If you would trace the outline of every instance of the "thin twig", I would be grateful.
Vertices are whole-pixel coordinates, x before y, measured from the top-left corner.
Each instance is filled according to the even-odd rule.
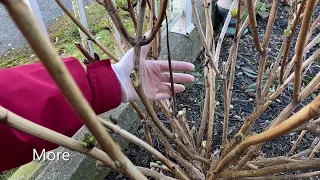
[[[137,29],[137,21],[136,16],[134,10],[134,8],[132,4],[131,0],[127,0],[128,10],[130,16],[132,20],[135,30]]]
[[[145,115],[136,103],[132,102],[130,104],[133,108],[140,118],[142,126],[143,126],[144,132],[146,136],[146,140],[148,144],[152,146],[153,144],[151,134],[149,129],[149,125],[148,125],[146,116]]]
[[[305,54],[312,48],[320,41],[320,32],[304,49],[303,53]],[[294,64],[296,60],[296,55],[294,55],[294,56],[288,65],[285,71],[283,79],[284,79],[284,80],[288,78],[290,71],[291,71]]]
[[[165,15],[166,23],[167,41],[166,43],[167,47],[168,59],[169,69],[170,77],[171,89],[173,105],[173,115],[175,116],[177,111],[176,100],[175,92],[174,87],[173,75],[172,68],[171,55],[169,41],[169,30],[168,23],[169,25],[168,19],[166,13]]]
[[[84,56],[87,60],[91,63],[95,61],[91,56],[86,50],[81,43],[74,43],[74,44],[77,48]]]
[[[292,154],[293,154],[294,151],[298,145],[302,140],[303,137],[307,131],[305,130],[303,130],[300,134],[298,138],[295,143],[290,150],[287,155],[288,156]]]
[[[69,10],[65,7],[61,1],[62,0],[56,0],[56,2],[59,6],[69,17],[81,30],[88,38],[90,40],[98,46],[103,52],[109,56],[109,57],[117,62],[120,60],[117,58],[108,50],[96,39],[95,38],[78,20],[78,19],[75,18]]]
[[[298,25],[299,18],[306,3],[306,0],[302,0],[301,4],[300,4],[297,12],[292,25],[290,28],[291,34],[286,39],[286,45],[283,58],[282,60],[280,72],[280,83],[284,82],[283,81],[284,69],[286,65],[286,63],[287,57],[289,53],[289,49],[291,45],[291,41],[293,36],[296,29],[297,23]]]
[[[111,34],[113,40],[116,45],[118,50],[123,57],[125,54],[125,52],[121,45],[121,41],[120,43],[119,40],[118,40],[114,31],[111,27],[106,27],[106,30],[109,31],[110,35]]]
[[[259,65],[258,69],[258,73],[256,83],[256,96],[257,106],[258,106],[262,105],[264,101],[262,100],[264,99],[262,96],[262,81],[265,68],[266,60],[267,56],[268,48],[269,43],[271,34],[275,20],[278,8],[280,3],[279,0],[273,0],[272,6],[269,17],[263,41],[263,45],[262,46],[264,50],[263,53],[260,53]]]
[[[108,13],[114,24],[124,39],[133,46],[136,44],[136,43],[133,37],[132,38],[126,29],[123,24],[119,13],[112,0],[103,0],[103,5]]]
[[[252,170],[234,171],[227,171],[222,173],[221,176],[221,177],[226,178],[231,178],[235,179],[243,177],[254,177],[268,175],[277,173],[282,172],[288,172],[297,170],[301,170],[316,169],[320,168],[320,160],[316,159],[318,160],[307,160],[284,164],[272,166],[267,167],[256,170]]]

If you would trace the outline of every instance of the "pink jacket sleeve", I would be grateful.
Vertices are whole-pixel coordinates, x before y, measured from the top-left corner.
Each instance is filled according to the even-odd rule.
[[[0,70],[0,105],[21,116],[40,125],[51,129],[71,137],[83,124],[67,102],[44,67],[39,63],[6,69]],[[80,88],[84,96],[97,114],[105,112],[118,106],[121,101],[121,91],[119,83],[116,76],[113,71],[109,60],[99,61],[91,64],[87,66],[87,73],[76,58],[67,58],[63,60],[74,79]],[[51,150],[58,146],[51,143],[10,128],[6,125],[0,124],[0,135],[2,143],[2,148],[0,148],[0,173],[4,170],[10,169],[26,163],[32,160],[33,149],[40,153],[42,149]]]

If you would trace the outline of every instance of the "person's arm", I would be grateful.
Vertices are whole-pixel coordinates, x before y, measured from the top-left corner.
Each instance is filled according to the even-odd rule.
[[[42,64],[36,63],[34,64],[21,66],[0,70],[0,105],[17,114],[31,121],[48,128],[71,137],[83,124],[74,112],[59,90],[54,82]],[[117,78],[111,67],[110,60],[100,61],[87,65],[87,73],[76,58],[67,58],[63,60],[83,94],[97,114],[105,112],[118,106],[121,102],[121,88]],[[0,151],[0,173],[4,170],[10,169],[26,163],[32,160],[33,150],[35,148],[39,154],[43,149],[50,150],[56,148],[56,145],[44,140],[31,136],[2,124],[0,124],[0,135],[4,143]]]

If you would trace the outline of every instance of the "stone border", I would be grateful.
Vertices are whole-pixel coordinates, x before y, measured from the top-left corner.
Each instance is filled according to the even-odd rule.
[[[82,179],[91,180],[104,180],[108,173],[105,169],[96,168],[95,164],[95,160],[83,154],[71,151],[65,148],[60,147],[56,150],[70,153],[70,161],[65,161],[41,162],[41,166],[37,165],[33,170],[33,175],[28,177],[23,177],[19,180],[25,179],[48,180],[54,179],[65,180],[73,179],[74,180]],[[195,28],[189,36],[186,36],[174,33],[169,33],[171,54],[173,60],[187,61],[192,62],[196,59],[203,48],[201,41],[196,28]],[[100,117],[108,119],[111,116],[118,121],[118,125],[124,129],[132,133],[137,132],[141,121],[129,104],[121,104],[119,107],[111,111],[101,114]],[[205,19],[202,1],[197,1],[196,3],[203,29],[205,26]],[[166,36],[162,41],[162,48],[159,59],[167,59]],[[84,126],[72,137],[78,140],[82,140],[83,136],[88,131]],[[116,140],[123,150],[127,146],[128,142],[116,136],[114,136]],[[20,173],[27,169],[29,165],[23,166],[18,170]],[[13,175],[12,177],[17,177]]]

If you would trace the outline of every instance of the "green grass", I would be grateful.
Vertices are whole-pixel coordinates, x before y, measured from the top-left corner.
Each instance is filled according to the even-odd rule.
[[[0,174],[0,180],[7,180],[15,173],[18,168],[16,168],[6,171],[5,172]]]
[[[66,15],[60,17],[58,21],[52,24],[50,28],[47,30],[50,36],[50,40],[56,48],[61,57],[66,57],[73,56],[81,60],[85,57],[76,48],[73,43],[81,41],[78,28]],[[87,21],[88,21],[90,30],[95,37],[97,39],[110,51],[114,53],[112,54],[118,55],[118,52],[113,42],[111,35],[105,29],[105,27],[111,25],[107,17],[107,14],[103,6],[94,3],[86,8]],[[7,68],[19,65],[28,64],[38,61],[36,57],[30,47],[27,44],[24,48],[18,49],[13,50],[5,54],[0,57],[0,68]],[[126,28],[130,34],[134,34],[134,28],[131,20],[126,12],[120,11],[120,14]],[[103,60],[109,57],[102,53],[103,52],[94,45],[93,46],[95,51]]]

